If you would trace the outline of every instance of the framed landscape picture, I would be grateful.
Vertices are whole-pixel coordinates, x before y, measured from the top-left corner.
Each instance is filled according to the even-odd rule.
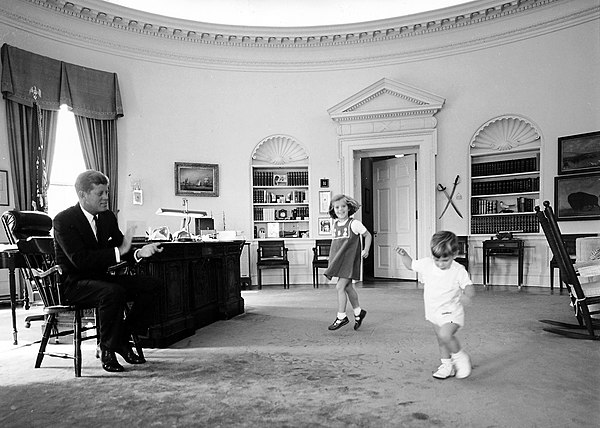
[[[563,137],[558,138],[558,175],[600,171],[600,131]]]
[[[175,162],[174,172],[175,174],[175,194],[181,196],[200,196],[217,197],[219,194],[219,173],[217,164],[190,163],[180,162]]]
[[[600,173],[589,173],[575,176],[561,176],[555,177],[555,209],[558,220],[583,220],[600,219],[600,207],[599,203],[600,187]]]

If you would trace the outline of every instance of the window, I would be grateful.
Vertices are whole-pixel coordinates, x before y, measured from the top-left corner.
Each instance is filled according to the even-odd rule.
[[[59,111],[55,149],[52,161],[51,176],[49,177],[48,198],[48,213],[52,218],[58,213],[68,207],[77,203],[77,196],[74,189],[74,185],[77,175],[86,169],[76,126],[74,114],[68,110],[67,106],[63,105]]]

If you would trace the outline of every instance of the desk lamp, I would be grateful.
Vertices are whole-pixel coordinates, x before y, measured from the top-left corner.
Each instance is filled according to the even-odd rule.
[[[192,241],[191,235],[189,229],[191,218],[202,218],[208,216],[207,212],[196,210],[189,210],[188,200],[183,197],[183,209],[159,208],[155,213],[159,215],[182,217],[182,225],[180,230],[175,235],[175,241]]]

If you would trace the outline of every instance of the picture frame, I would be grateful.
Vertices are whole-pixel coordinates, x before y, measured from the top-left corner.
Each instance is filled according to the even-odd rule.
[[[600,131],[562,137],[558,138],[558,175],[569,174],[575,174],[600,171]]]
[[[0,170],[0,206],[8,206],[9,204],[9,197],[8,176],[8,171],[4,170]]]
[[[321,178],[320,181],[320,187],[323,188],[328,188],[329,186],[329,179],[327,178]]]
[[[319,191],[319,213],[325,214],[329,212],[329,208],[331,201],[331,192],[329,191]]]
[[[143,192],[141,189],[137,189],[132,191],[132,203],[135,205],[143,205]]]
[[[585,174],[560,176],[555,177],[554,196],[554,207],[557,219],[562,221],[579,220],[591,220],[600,219],[600,207],[599,203],[600,187],[600,173],[589,173]]]
[[[219,168],[217,164],[194,163],[182,162],[175,162],[174,166],[175,184],[175,195],[182,196],[194,196],[219,197]]]
[[[320,217],[318,219],[319,235],[329,235],[329,237],[332,233],[331,226],[332,228],[332,219],[329,217]]]

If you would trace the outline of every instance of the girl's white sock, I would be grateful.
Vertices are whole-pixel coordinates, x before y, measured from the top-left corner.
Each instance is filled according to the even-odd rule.
[[[337,318],[341,320],[344,320],[342,319],[346,318],[346,313],[339,313],[338,311],[337,316]]]
[[[361,307],[359,306],[360,307],[353,308],[354,313],[355,317],[358,317],[360,315],[361,311]]]

